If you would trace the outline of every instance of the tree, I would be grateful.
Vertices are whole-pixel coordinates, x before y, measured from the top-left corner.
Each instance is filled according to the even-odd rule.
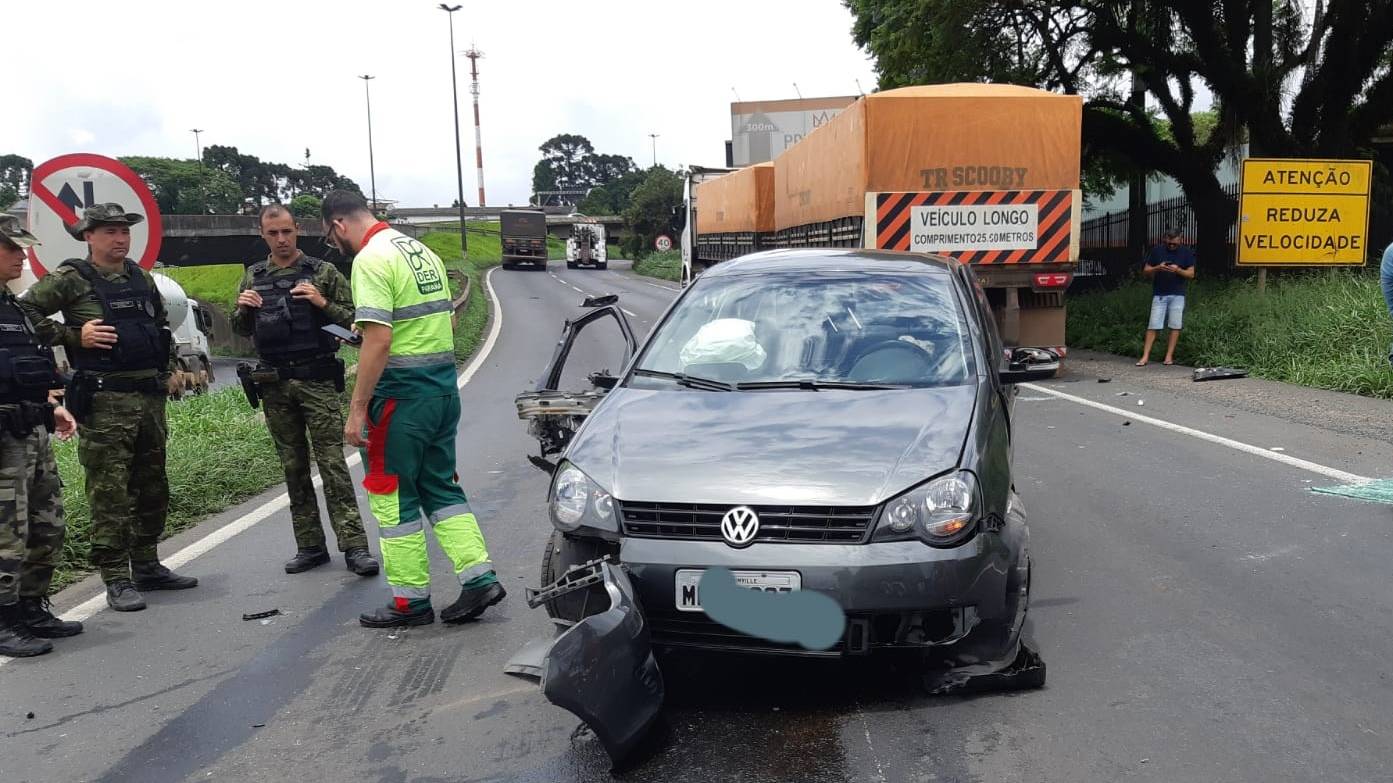
[[[292,213],[296,218],[310,219],[319,218],[321,213],[322,200],[317,196],[310,194],[300,194],[291,200],[289,206]]]
[[[0,155],[0,210],[6,209],[16,201],[22,193],[28,193],[28,184],[33,165],[31,159],[15,154]]]
[[[653,247],[657,236],[671,231],[675,212],[682,201],[682,180],[678,174],[661,166],[656,166],[648,170],[640,184],[634,189],[628,206],[622,213],[625,222],[632,235],[624,242],[624,250],[632,258],[638,258]]]
[[[591,181],[587,169],[586,158],[594,153],[592,143],[583,136],[572,134],[560,134],[543,143],[539,148],[543,156],[534,169],[533,187],[534,193],[552,190],[576,190],[588,187]]]
[[[577,211],[587,215],[622,215],[629,205],[632,192],[645,180],[647,173],[634,169],[607,183],[591,189],[587,196],[576,205]]]
[[[165,158],[134,156],[119,159],[140,175],[150,189],[161,212],[165,214],[238,214],[244,196],[236,181],[222,170],[208,167],[192,160],[180,160]]]
[[[337,173],[332,167],[320,165],[309,165],[302,169],[288,169],[286,177],[287,182],[286,186],[288,193],[293,195],[310,194],[322,197],[332,190],[339,189],[348,190],[362,194],[361,188],[352,180]]]
[[[1246,137],[1256,152],[1276,156],[1363,157],[1377,128],[1393,119],[1393,0],[1317,0],[1311,21],[1306,23],[1298,0],[1226,0],[1222,3],[1097,0],[1062,4],[1033,0],[843,0],[855,17],[853,36],[875,57],[882,87],[950,80],[1015,82],[1085,96],[1083,148],[1089,165],[1106,161],[1171,176],[1181,185],[1197,217],[1196,238],[1201,264],[1226,262],[1226,233],[1236,214],[1236,205],[1219,184],[1215,168],[1235,143]],[[1216,100],[1212,122],[1195,111],[1195,86],[1205,84]],[[1148,109],[1143,94],[1159,109],[1159,116]]]
[[[255,156],[240,153],[235,146],[211,145],[203,149],[203,165],[223,171],[237,182],[245,197],[253,200],[258,206],[267,203],[281,202],[282,176],[290,170],[285,165],[265,163]]]

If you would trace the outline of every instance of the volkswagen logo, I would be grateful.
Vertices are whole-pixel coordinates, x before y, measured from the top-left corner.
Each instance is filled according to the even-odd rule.
[[[746,547],[754,541],[758,533],[759,527],[759,518],[754,510],[746,506],[740,506],[731,509],[723,516],[720,527],[722,535],[728,545],[738,548]]]

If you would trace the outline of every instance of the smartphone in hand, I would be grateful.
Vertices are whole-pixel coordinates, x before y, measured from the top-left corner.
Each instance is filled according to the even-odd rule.
[[[335,324],[321,326],[322,330],[350,345],[357,346],[361,344],[361,334],[349,330]]]

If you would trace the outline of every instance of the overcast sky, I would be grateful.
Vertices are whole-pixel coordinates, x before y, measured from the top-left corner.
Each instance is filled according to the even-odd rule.
[[[38,2],[6,2],[4,32],[9,74],[3,88],[9,113],[0,132],[0,153],[19,153],[39,162],[67,152],[194,157],[193,127],[203,128],[202,143],[231,145],[266,160],[303,165],[306,146],[314,163],[331,165],[370,190],[363,83],[354,76],[372,73],[372,115],[378,194],[410,206],[451,203],[456,193],[447,14],[426,0],[363,2],[356,0],[241,0],[235,3],[149,0]],[[846,95],[875,84],[871,62],[850,40],[851,17],[838,0],[596,0],[561,2],[546,0],[461,0],[466,7],[455,14],[456,50],[478,45],[487,197],[490,204],[526,203],[539,143],[561,132],[588,136],[599,152],[628,155],[643,167],[653,161],[649,133],[657,133],[657,159],[665,165],[723,165],[733,87],[745,101],[794,97],[794,81],[804,96]],[[458,59],[466,201],[477,202],[467,59]]]

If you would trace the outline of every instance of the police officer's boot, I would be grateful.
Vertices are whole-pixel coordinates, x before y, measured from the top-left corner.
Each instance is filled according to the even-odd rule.
[[[24,623],[17,604],[0,606],[0,655],[15,657],[31,657],[51,652],[53,648],[50,642],[35,637]]]
[[[157,561],[131,563],[133,579],[136,588],[143,591],[158,590],[178,590],[189,589],[197,586],[198,582],[197,578],[178,575]]]
[[[371,576],[379,573],[379,564],[370,554],[369,550],[365,547],[355,547],[348,549],[345,553],[345,559],[348,570],[360,576]]]
[[[114,610],[120,612],[127,612],[140,611],[146,609],[146,603],[131,581],[124,579],[119,579],[106,585],[106,596],[108,605]]]
[[[301,573],[325,564],[329,563],[331,559],[329,554],[323,547],[315,547],[311,548],[302,548],[298,550],[293,558],[285,563],[284,569],[286,573],[291,574]]]
[[[80,622],[63,620],[53,615],[49,601],[46,597],[21,597],[18,605],[21,618],[34,636],[47,639],[71,637],[83,632],[83,626]]]

